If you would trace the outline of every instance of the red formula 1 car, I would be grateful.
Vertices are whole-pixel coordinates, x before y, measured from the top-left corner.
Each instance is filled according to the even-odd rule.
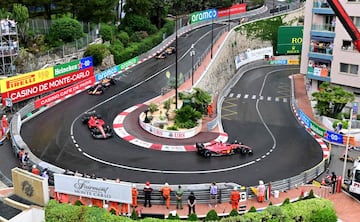
[[[104,93],[105,88],[112,86],[110,85],[115,85],[115,80],[112,78],[108,77],[104,79],[99,83],[94,86],[90,87],[87,92],[88,92],[89,95],[100,95]]]
[[[249,155],[253,154],[253,149],[248,146],[244,145],[241,143],[235,141],[234,143],[229,143],[215,142],[208,145],[205,145],[201,143],[196,143],[197,153],[202,156],[207,157],[215,156],[232,155],[237,153],[242,154],[249,154]]]
[[[111,127],[107,125],[106,126],[104,121],[98,114],[94,113],[86,113],[82,118],[82,122],[87,125],[93,138],[98,139],[105,139],[109,138],[113,136],[113,130],[110,128]]]

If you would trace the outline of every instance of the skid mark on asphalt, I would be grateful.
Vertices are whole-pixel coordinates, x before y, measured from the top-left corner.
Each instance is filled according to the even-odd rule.
[[[224,100],[222,108],[222,112],[221,118],[229,120],[231,120],[231,118],[230,117],[238,114],[237,111],[232,110],[232,108],[237,107],[237,104],[232,102],[237,100],[237,98],[229,98]]]

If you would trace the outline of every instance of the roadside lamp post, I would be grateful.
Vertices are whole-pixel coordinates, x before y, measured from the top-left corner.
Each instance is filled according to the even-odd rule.
[[[230,33],[230,8],[232,7],[229,7],[228,10],[228,30]]]
[[[213,23],[213,17],[212,17],[211,32],[211,60],[213,57],[213,25],[214,21]]]
[[[192,87],[194,84],[194,57],[195,55],[194,44],[192,44],[190,54],[192,61],[192,74],[191,72],[192,80]]]
[[[175,108],[178,109],[178,26],[177,15],[176,13],[175,20],[175,53],[175,86]]]

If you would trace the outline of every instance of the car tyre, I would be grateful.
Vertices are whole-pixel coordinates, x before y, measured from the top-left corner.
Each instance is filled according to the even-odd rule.
[[[204,156],[207,158],[210,158],[212,154],[211,153],[211,152],[207,150],[204,152]]]

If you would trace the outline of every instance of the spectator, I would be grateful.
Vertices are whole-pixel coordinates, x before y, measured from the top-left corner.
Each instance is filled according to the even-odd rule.
[[[331,179],[332,191],[333,195],[335,192],[336,185],[337,179],[337,177],[335,173],[333,171],[332,174]]]
[[[184,191],[182,189],[181,185],[179,185],[177,191],[175,192],[176,200],[176,209],[183,209],[183,207],[182,200]]]
[[[32,168],[31,172],[36,175],[40,175],[40,171],[35,164],[32,166]]]
[[[135,208],[137,207],[137,201],[138,191],[135,184],[133,184],[132,187],[132,207]]]
[[[230,195],[231,205],[232,203],[232,209],[236,210],[237,212],[239,208],[239,206],[240,194],[238,190],[237,191],[237,187],[234,187],[233,190]]]
[[[262,202],[264,201],[265,191],[265,186],[263,181],[261,179],[259,182],[259,185],[257,189],[258,193],[258,202]]]
[[[150,208],[152,207],[151,202],[151,197],[153,189],[150,187],[150,183],[151,182],[147,181],[143,190],[144,192],[144,197],[145,201],[144,203],[144,207],[147,207],[148,204]]]
[[[24,156],[23,154],[22,157],[21,161],[22,169],[29,169],[27,168],[28,164],[27,166],[29,158],[28,153],[29,152],[25,152]]]
[[[169,209],[170,205],[170,199],[171,191],[172,191],[168,183],[164,183],[166,184],[160,189],[160,192],[162,192],[162,195],[164,199],[166,204],[166,208]]]
[[[49,178],[48,173],[48,169],[46,168],[42,171],[41,175],[42,177],[48,179]]]
[[[21,165],[22,162],[22,158],[25,153],[25,152],[24,148],[22,148],[18,151],[17,156]]]
[[[188,197],[188,215],[192,214],[191,213],[191,212],[195,214],[196,214],[195,206],[196,204],[196,198],[193,192],[192,191]]]
[[[218,188],[215,182],[213,182],[210,187],[210,202],[209,207],[216,207],[217,205],[217,198]]]

